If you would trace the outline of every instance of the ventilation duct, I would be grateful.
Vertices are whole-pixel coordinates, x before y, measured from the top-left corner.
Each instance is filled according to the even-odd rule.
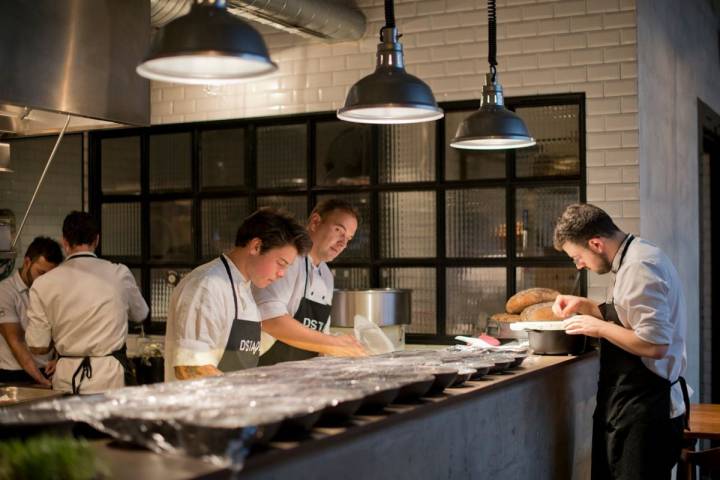
[[[366,20],[364,15],[352,2],[340,0],[226,0],[227,11],[247,19],[270,25],[281,30],[296,34],[338,41],[349,41],[361,39],[366,29]],[[190,7],[194,0],[150,0],[150,15],[152,27],[161,27],[176,18],[189,12]]]

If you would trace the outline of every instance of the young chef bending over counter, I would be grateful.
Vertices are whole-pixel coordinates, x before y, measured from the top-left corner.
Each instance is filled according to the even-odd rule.
[[[26,313],[29,300],[29,290],[36,278],[52,270],[64,260],[60,245],[53,239],[46,237],[36,237],[29,246],[24,256],[22,268],[0,283],[0,382],[35,382],[48,387],[52,385],[48,379],[55,370],[54,352],[33,356],[25,342],[25,331],[28,322]]]
[[[129,269],[124,265],[97,258],[94,252],[98,245],[100,237],[98,227],[89,213],[73,211],[64,219],[62,244],[68,258],[60,265],[36,280],[30,289],[26,341],[32,353],[41,354],[48,352],[53,342],[59,358],[52,380],[53,390],[78,394],[94,394],[136,383],[127,359],[125,344],[128,330],[128,319],[139,322],[146,319],[148,308]]]
[[[279,362],[307,359],[321,353],[333,355],[358,356],[367,354],[354,337],[348,335],[336,336],[328,335],[329,328],[334,279],[326,263],[333,260],[345,249],[357,230],[359,214],[351,204],[339,199],[328,199],[317,204],[310,216],[307,227],[313,246],[308,255],[299,255],[282,279],[265,289],[254,288],[253,293],[263,320],[260,365],[272,365]],[[280,340],[291,335],[292,340]]]
[[[305,229],[287,213],[264,207],[246,218],[238,229],[234,248],[218,258],[195,269],[186,276],[173,291],[169,306],[165,342],[165,381],[179,380],[210,376],[257,366],[260,347],[260,317],[249,286],[264,288],[282,277],[298,255],[305,255],[310,248],[311,241]]]
[[[577,204],[567,207],[557,224],[554,235],[555,247],[570,256],[578,269],[587,269],[599,274],[612,273],[612,286],[608,300],[600,306],[585,298],[563,295],[557,296],[552,312],[563,318],[575,314],[566,324],[567,334],[582,334],[600,338],[600,367],[596,409],[593,418],[592,479],[670,479],[671,471],[679,456],[686,418],[683,414],[689,412],[688,391],[682,376],[686,367],[685,337],[686,333],[686,310],[682,287],[677,272],[668,257],[651,243],[621,231],[604,211],[594,206]]]

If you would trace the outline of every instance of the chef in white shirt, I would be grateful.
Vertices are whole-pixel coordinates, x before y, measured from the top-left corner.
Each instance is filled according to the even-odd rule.
[[[165,341],[165,382],[223,374],[256,366],[259,356],[261,319],[251,292],[251,285],[262,289],[283,276],[298,254],[303,256],[310,249],[311,241],[305,229],[286,212],[264,207],[246,218],[237,231],[234,249],[195,269],[183,278],[173,292],[169,305]]]
[[[22,267],[0,283],[0,382],[35,382],[48,387],[51,385],[48,377],[54,372],[55,362],[52,358],[53,352],[42,355],[32,355],[25,343],[25,330],[27,326],[26,312],[29,300],[29,289],[38,277],[50,271],[64,260],[60,245],[53,239],[41,236],[35,238],[28,247],[24,256]]]
[[[611,274],[613,280],[607,301],[600,306],[586,298],[564,295],[558,296],[553,307],[554,314],[564,318],[576,315],[566,321],[566,333],[583,334],[600,339],[600,368],[596,409],[593,418],[592,479],[669,479],[674,465],[679,457],[689,409],[689,391],[682,376],[686,368],[686,307],[681,283],[677,272],[669,258],[650,242],[621,231],[604,211],[592,205],[577,204],[568,206],[556,225],[554,236],[555,247],[571,257],[578,269],[587,269],[599,274]]]
[[[309,218],[307,227],[313,246],[307,255],[298,256],[282,279],[263,289],[252,288],[263,320],[260,365],[272,365],[279,362],[301,360],[314,357],[319,353],[332,355],[361,356],[366,354],[362,347],[353,336],[345,335],[335,336],[327,334],[330,324],[330,313],[333,294],[334,279],[326,263],[333,260],[342,253],[354,236],[358,226],[359,214],[351,204],[343,200],[333,198],[322,201],[315,206]]]
[[[64,219],[62,241],[67,257],[61,265],[36,280],[30,290],[26,341],[32,353],[45,353],[53,342],[60,357],[52,381],[53,389],[64,392],[90,394],[134,384],[134,376],[128,364],[125,345],[128,329],[128,320],[139,322],[147,317],[148,308],[129,269],[121,264],[116,264],[97,257],[94,252],[100,239],[98,228],[89,213],[73,211]]]

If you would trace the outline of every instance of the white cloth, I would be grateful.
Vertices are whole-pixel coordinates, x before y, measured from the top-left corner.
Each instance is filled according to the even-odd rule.
[[[639,338],[650,343],[669,346],[667,353],[662,359],[640,358],[647,368],[661,377],[674,382],[685,372],[687,363],[685,341],[687,322],[685,301],[682,286],[677,272],[671,261],[658,247],[636,236],[629,246],[620,267],[620,257],[627,241],[623,242],[613,262],[612,271],[615,277],[612,293],[619,320],[627,328],[632,329]],[[671,390],[671,408],[670,417],[675,418],[685,412],[682,391],[679,383],[675,383]]]
[[[110,353],[121,348],[126,342],[129,320],[141,321],[148,315],[148,307],[139,290],[132,274],[125,265],[112,263],[94,256],[77,256],[88,254],[84,252],[69,256],[61,265],[35,280],[30,291],[26,340],[29,347],[47,347],[52,340],[59,355],[79,358],[60,358],[52,379],[54,390],[72,392],[72,377],[84,356],[91,356],[92,378],[83,380],[80,393],[97,393],[124,386],[124,374],[121,364]]]
[[[233,295],[227,272],[219,257],[195,269],[184,277],[172,293],[168,313],[165,340],[165,382],[177,380],[174,373],[174,366],[191,366],[210,365],[217,366],[222,358],[228,341],[235,313]],[[250,282],[245,280],[241,273],[229,258],[225,256],[230,268],[238,301],[238,319],[259,322],[260,317],[250,289]]]
[[[29,289],[23,281],[18,269],[14,274],[0,282],[0,323],[14,323],[19,324],[23,332],[27,326],[27,318],[26,313],[29,300]],[[22,366],[17,361],[4,337],[0,334],[0,369],[7,370],[22,370]],[[40,367],[45,367],[49,359],[52,357],[52,352],[44,355],[33,355],[36,364]]]
[[[331,305],[332,301],[334,281],[333,276],[326,263],[322,261],[316,268],[307,256],[297,256],[295,260],[288,268],[284,276],[263,289],[253,287],[252,292],[263,320],[277,317],[287,314],[293,317],[299,306],[305,290],[305,297],[320,304]],[[262,331],[261,338],[261,355],[268,351],[276,341],[274,337]],[[329,332],[330,318],[322,331]],[[306,275],[306,264],[309,272],[309,279]],[[306,288],[304,283],[308,279]]]

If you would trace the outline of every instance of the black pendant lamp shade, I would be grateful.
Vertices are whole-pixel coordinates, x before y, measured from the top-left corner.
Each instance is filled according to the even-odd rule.
[[[338,110],[337,115],[339,119],[352,122],[382,124],[415,123],[436,120],[443,117],[443,111],[438,106],[430,87],[420,79],[406,72],[404,67],[403,48],[399,41],[399,35],[395,24],[392,0],[385,0],[386,25],[380,31],[381,42],[378,46],[376,68],[375,72],[361,79],[350,88],[344,107]]]
[[[469,116],[460,124],[450,144],[453,148],[466,149],[489,150],[519,148],[532,146],[536,143],[530,134],[523,120],[515,113],[507,109],[504,105],[502,86],[498,83],[496,68],[496,27],[495,0],[488,0],[489,23],[489,54],[490,72],[486,77],[486,82],[484,86],[480,109]]]
[[[189,13],[172,21],[156,32],[148,56],[135,68],[139,75],[153,80],[189,84],[227,84],[270,73],[277,69],[277,65],[271,61],[267,48],[260,34],[246,22],[226,11],[225,0],[202,0],[193,4]]]

